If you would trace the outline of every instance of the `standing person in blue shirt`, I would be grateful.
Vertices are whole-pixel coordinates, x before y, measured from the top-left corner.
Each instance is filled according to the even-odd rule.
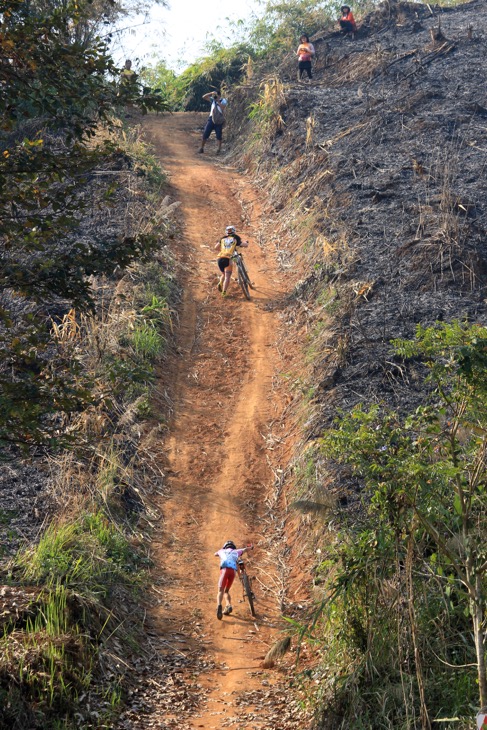
[[[203,153],[206,142],[210,136],[212,131],[215,131],[217,142],[217,154],[220,154],[222,142],[222,132],[225,121],[224,114],[227,104],[227,100],[221,97],[218,92],[207,92],[202,98],[207,101],[211,102],[210,114],[203,132],[199,153]]]
[[[220,561],[220,576],[218,585],[217,604],[217,618],[221,621],[223,614],[228,615],[232,612],[231,598],[229,591],[234,581],[237,570],[237,561],[243,553],[244,553],[255,546],[251,545],[240,549],[237,549],[233,541],[226,541],[223,548],[215,553],[215,556],[219,557]],[[226,607],[222,611],[222,602],[224,593],[226,601]]]

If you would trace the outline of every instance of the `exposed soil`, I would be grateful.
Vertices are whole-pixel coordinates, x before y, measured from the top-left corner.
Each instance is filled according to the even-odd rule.
[[[162,464],[167,476],[168,493],[158,505],[163,516],[153,540],[154,601],[147,620],[154,650],[151,671],[141,670],[129,707],[120,720],[120,728],[174,727],[215,729],[236,726],[240,728],[303,728],[304,718],[287,694],[287,686],[281,673],[262,669],[262,660],[277,633],[283,594],[281,578],[274,564],[270,535],[279,519],[273,508],[275,477],[279,456],[276,447],[283,439],[281,392],[274,380],[280,366],[275,344],[278,320],[274,305],[283,297],[273,253],[259,248],[259,193],[235,172],[219,163],[210,140],[204,156],[196,154],[203,115],[183,113],[147,120],[144,126],[170,176],[170,194],[181,202],[183,233],[174,246],[181,265],[183,299],[178,330],[178,356],[167,374],[161,374],[161,388],[167,387],[174,406],[167,435],[151,447],[160,448]],[[217,559],[214,554],[228,538],[242,546],[252,541],[257,547],[248,560],[250,576],[254,576],[257,618],[252,619],[237,579],[232,593],[234,612],[219,622],[216,616]],[[250,240],[245,257],[255,288],[249,303],[233,280],[228,298],[223,301],[217,289],[217,268],[213,246],[229,223],[235,224],[244,239]]]

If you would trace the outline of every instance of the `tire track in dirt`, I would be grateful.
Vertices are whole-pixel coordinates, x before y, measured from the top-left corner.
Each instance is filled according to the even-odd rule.
[[[277,592],[262,587],[277,583],[264,550],[258,550],[263,527],[259,518],[274,477],[266,453],[265,437],[271,422],[278,418],[282,409],[271,382],[278,364],[275,343],[277,317],[271,305],[281,297],[273,252],[259,248],[259,194],[234,171],[221,165],[209,143],[205,156],[195,154],[203,115],[181,113],[144,120],[144,128],[170,178],[170,196],[181,203],[183,232],[172,248],[185,273],[178,339],[179,358],[172,368],[170,387],[174,408],[168,434],[159,445],[168,479],[169,495],[159,506],[164,516],[161,532],[153,537],[154,582],[162,596],[148,617],[152,634],[168,647],[166,660],[174,662],[174,650],[190,662],[180,659],[184,669],[177,669],[180,694],[185,692],[192,710],[185,713],[176,701],[172,707],[152,701],[149,716],[141,726],[219,729],[238,723],[239,728],[268,728],[276,726],[269,718],[276,708],[270,701],[265,708],[244,707],[252,717],[251,725],[242,721],[241,692],[260,692],[276,680],[260,667],[279,619]],[[257,546],[249,561],[250,574],[256,576],[257,620],[252,620],[237,579],[232,592],[234,613],[220,622],[216,617],[216,590],[219,563],[213,554],[228,538],[241,545],[253,541]],[[246,301],[236,282],[232,281],[229,298],[222,300],[216,288],[217,270],[213,246],[230,222],[251,243],[244,256],[256,288],[250,302]],[[174,674],[164,680],[174,682]],[[140,727],[134,719],[130,727]],[[245,200],[245,215],[240,200]]]

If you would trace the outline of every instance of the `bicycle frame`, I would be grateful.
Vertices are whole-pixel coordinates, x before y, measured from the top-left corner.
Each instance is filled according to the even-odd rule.
[[[243,264],[243,257],[241,253],[237,251],[232,255],[231,259],[232,261],[237,267],[237,269],[242,262]]]

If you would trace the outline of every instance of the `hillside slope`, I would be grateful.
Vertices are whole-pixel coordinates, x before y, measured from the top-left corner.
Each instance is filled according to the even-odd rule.
[[[331,403],[349,406],[358,401],[385,398],[398,404],[412,398],[411,385],[398,378],[397,368],[389,356],[391,338],[412,335],[416,324],[461,318],[485,321],[486,221],[487,102],[485,84],[487,4],[477,1],[453,9],[431,12],[429,6],[413,3],[389,3],[363,21],[355,42],[336,33],[322,33],[313,38],[317,59],[311,84],[295,82],[295,59],[288,59],[279,70],[280,97],[274,112],[281,117],[257,167],[259,175],[270,174],[267,190],[270,207],[280,209],[281,226],[293,229],[296,241],[293,265],[304,277],[294,295],[299,299],[320,297],[320,311],[305,315],[314,319],[339,313],[340,326],[321,343],[322,355],[315,364],[314,382],[327,396],[319,426],[328,418]],[[250,95],[248,86],[242,88],[238,115]],[[247,145],[242,158],[245,164],[252,162]],[[248,125],[237,131],[249,135]]]

